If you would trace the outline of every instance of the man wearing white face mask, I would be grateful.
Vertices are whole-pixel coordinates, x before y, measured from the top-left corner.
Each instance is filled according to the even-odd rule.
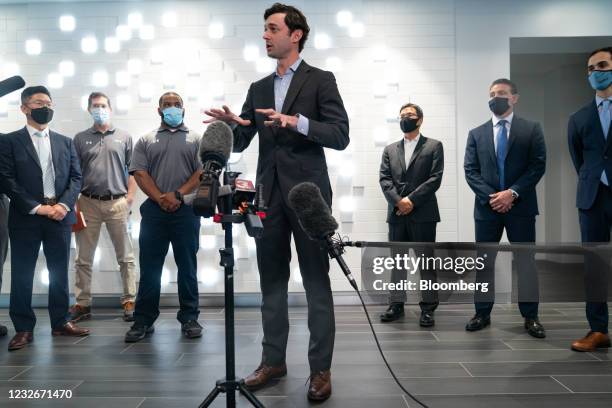
[[[95,122],[92,127],[77,134],[74,139],[76,150],[80,160],[83,179],[78,205],[87,226],[76,233],[77,253],[75,264],[76,274],[75,291],[77,303],[70,308],[70,317],[74,322],[91,318],[91,295],[92,267],[102,224],[105,224],[115,251],[121,274],[123,289],[121,300],[124,321],[132,321],[136,291],[136,282],[135,261],[132,243],[128,231],[128,218],[136,187],[135,179],[127,174],[132,154],[132,138],[128,133],[114,127],[111,122],[112,109],[110,100],[104,93],[92,92],[88,99],[88,110]]]

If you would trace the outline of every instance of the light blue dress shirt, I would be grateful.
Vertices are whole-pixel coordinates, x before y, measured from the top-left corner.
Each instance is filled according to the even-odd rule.
[[[298,60],[293,64],[290,67],[282,76],[278,74],[278,70],[274,72],[274,89],[275,111],[279,113],[281,112],[289,88],[295,72],[302,61],[302,58],[298,58]],[[299,113],[298,116],[297,131],[307,137],[309,128],[309,119]]]

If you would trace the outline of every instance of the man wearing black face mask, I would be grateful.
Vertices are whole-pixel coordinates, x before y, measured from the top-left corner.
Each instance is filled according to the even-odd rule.
[[[497,79],[491,85],[489,91],[489,107],[493,114],[491,119],[469,132],[464,161],[465,179],[476,195],[474,209],[476,242],[499,242],[505,229],[509,241],[519,243],[535,243],[535,217],[538,213],[536,185],[544,174],[546,155],[544,138],[540,124],[515,116],[513,109],[519,97],[516,85],[508,79]],[[533,254],[519,252],[514,255],[517,266],[520,311],[525,320],[525,328],[530,335],[537,338],[545,338],[545,331],[538,319],[539,292],[537,274]],[[475,295],[475,315],[466,326],[466,331],[478,331],[489,325],[494,293],[493,281],[496,252],[490,251],[478,255],[486,257],[485,268],[477,273],[477,282],[488,282],[488,292]]]
[[[417,105],[409,103],[402,106],[400,110],[400,127],[404,135],[401,141],[389,145],[384,149],[380,170],[379,182],[388,204],[389,241],[436,242],[436,227],[440,217],[435,193],[440,187],[444,166],[443,146],[441,142],[424,136],[419,132],[423,121],[423,110]],[[398,319],[404,315],[404,304],[407,298],[405,290],[394,290],[389,293],[389,308],[380,316],[381,322],[390,322]],[[438,305],[438,291],[422,291],[420,326],[429,327],[434,325],[434,312]],[[407,269],[393,269],[391,277],[391,282],[398,284],[407,278]],[[424,268],[420,272],[421,280],[436,281],[436,271]],[[433,255],[433,250],[422,250],[424,256],[429,257]]]
[[[10,316],[15,328],[16,334],[7,346],[10,351],[23,348],[33,340],[33,331],[36,319],[31,303],[34,273],[41,243],[45,255],[49,282],[49,302],[48,307],[53,335],[76,336],[88,335],[89,331],[68,321],[69,294],[68,287],[68,264],[70,252],[71,225],[75,223],[74,206],[81,187],[81,171],[72,139],[49,130],[48,124],[53,118],[52,102],[49,91],[45,87],[36,86],[24,89],[21,95],[21,111],[27,116],[27,125],[22,129],[5,136],[0,154],[0,190],[6,191],[10,199],[9,230],[11,245],[11,279]]]
[[[596,93],[594,99],[571,116],[568,125],[569,150],[578,176],[576,204],[579,212],[579,220],[582,241],[586,243],[609,243],[612,224],[612,53],[612,46],[594,50],[590,55],[587,62],[588,81]],[[607,292],[610,269],[610,260],[598,255],[585,257],[586,314],[591,330],[585,337],[572,343],[572,349],[576,351],[589,352],[610,347],[610,338],[608,332],[608,315]]]

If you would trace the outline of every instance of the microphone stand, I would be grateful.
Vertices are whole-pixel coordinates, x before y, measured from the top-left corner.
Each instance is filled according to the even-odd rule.
[[[244,215],[238,214],[232,214],[232,195],[228,194],[222,200],[223,206],[221,215],[214,220],[221,223],[225,232],[225,247],[219,250],[220,254],[220,265],[224,267],[225,285],[225,342],[226,374],[225,378],[217,380],[214,388],[199,406],[199,408],[209,407],[220,393],[226,393],[226,408],[236,408],[236,389],[256,408],[265,408],[263,404],[247,389],[243,379],[235,377],[235,353],[234,318],[234,267],[235,261],[233,248],[232,223],[244,223]],[[229,182],[228,173],[226,170],[223,181],[226,186]]]

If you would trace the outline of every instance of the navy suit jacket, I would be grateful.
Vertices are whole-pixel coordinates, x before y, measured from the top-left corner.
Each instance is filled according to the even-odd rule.
[[[570,155],[578,175],[578,181],[576,201],[577,208],[586,210],[592,207],[596,197],[602,172],[606,171],[609,182],[612,182],[612,124],[609,131],[607,141],[604,135],[595,100],[594,100],[570,116],[568,124],[568,138]]]
[[[40,216],[28,214],[31,210],[43,202],[43,174],[37,154],[26,127],[0,137],[0,189],[6,192],[10,199],[9,222],[9,228],[22,228],[37,227]],[[74,206],[81,187],[81,176],[80,165],[72,139],[50,130],[49,134],[52,158],[55,174],[55,190],[58,201],[72,209],[60,223],[64,225],[73,225],[76,221]]]
[[[523,119],[515,114],[512,120],[505,161],[505,187],[517,191],[519,195],[508,215],[528,217],[538,215],[537,197],[535,187],[545,172],[546,152],[544,137],[539,123]],[[500,185],[494,141],[493,122],[490,120],[469,132],[465,153],[464,166],[466,180],[475,194],[474,216],[476,220],[493,220],[501,215],[490,208],[490,194],[500,191]]]

